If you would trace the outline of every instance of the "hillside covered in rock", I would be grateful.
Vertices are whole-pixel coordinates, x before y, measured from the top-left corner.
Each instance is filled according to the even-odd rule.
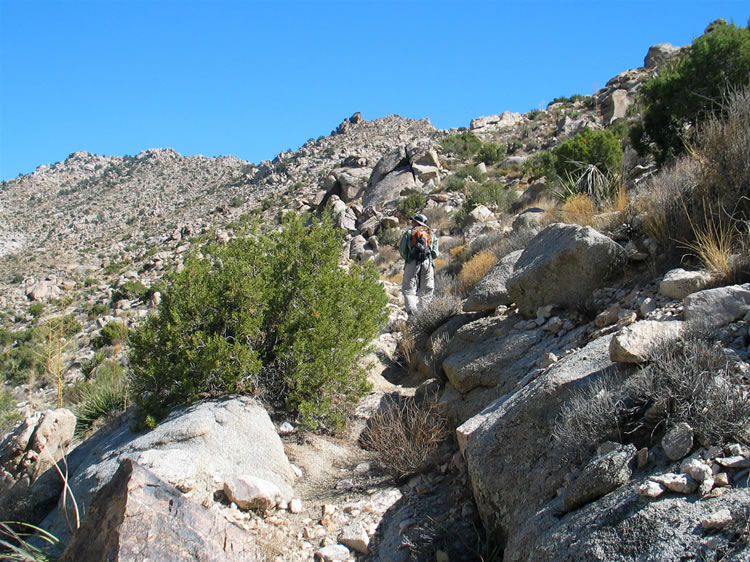
[[[5,383],[0,401],[0,521],[25,521],[53,533],[52,552],[63,560],[152,558],[190,560],[750,560],[750,270],[746,244],[750,179],[750,92],[742,70],[719,114],[702,109],[660,121],[666,97],[700,84],[708,100],[716,84],[701,65],[750,69],[750,29],[716,21],[690,46],[659,45],[649,48],[642,67],[623,71],[591,96],[560,97],[541,110],[476,117],[467,128],[440,131],[429,123],[391,116],[369,121],[357,112],[325,136],[257,165],[232,157],[183,156],[170,149],[151,149],[135,156],[99,156],[81,152],[0,185],[0,360]],[[404,309],[399,239],[416,212],[424,214],[439,243],[433,299],[409,316]],[[314,284],[316,275],[364,291],[375,278],[384,305],[381,314],[347,316],[328,288]],[[336,243],[337,275],[328,272],[324,251],[313,245],[311,264],[286,247],[276,251],[266,241],[288,241],[297,214],[309,229],[290,243]],[[318,380],[336,368],[324,362],[369,322],[379,325],[374,340],[354,339],[356,364],[334,383]],[[0,531],[26,553],[46,545],[15,536],[24,529],[5,525]],[[291,326],[321,334],[283,346]],[[302,382],[334,390],[295,401]],[[154,342],[161,363],[145,361],[144,342]],[[669,121],[691,149],[666,136]],[[190,397],[158,406],[153,396]],[[262,283],[282,279],[279,296]],[[731,57],[723,50],[728,43],[742,45]],[[355,401],[348,393],[361,375]]]

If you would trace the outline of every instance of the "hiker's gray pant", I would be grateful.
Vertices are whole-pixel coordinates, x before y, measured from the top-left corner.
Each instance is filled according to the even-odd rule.
[[[432,298],[434,290],[434,266],[431,260],[426,260],[420,264],[415,261],[407,262],[405,266],[402,285],[402,292],[404,297],[406,312],[410,315],[416,312],[419,306],[426,306]]]

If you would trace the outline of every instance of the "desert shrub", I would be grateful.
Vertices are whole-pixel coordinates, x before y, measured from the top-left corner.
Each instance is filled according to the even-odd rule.
[[[192,402],[205,395],[239,392],[249,392],[278,398],[308,426],[340,427],[349,408],[368,388],[366,375],[354,366],[387,318],[387,298],[373,265],[353,264],[348,272],[338,266],[342,237],[334,228],[329,216],[306,227],[301,216],[288,214],[280,231],[267,233],[254,229],[250,235],[224,245],[210,244],[186,258],[184,270],[173,275],[156,313],[130,335],[130,382],[135,401],[142,411],[155,417],[172,404]]]
[[[462,216],[463,218],[480,204],[496,211],[506,212],[517,197],[516,191],[512,189],[506,189],[503,182],[486,181],[480,184],[472,184],[470,188],[468,196],[462,205],[461,209],[463,210]],[[458,223],[458,217],[456,219]]]
[[[128,333],[128,327],[124,322],[116,321],[112,321],[103,326],[98,337],[94,339],[93,344],[95,348],[100,348],[109,345],[123,344],[127,341]]]
[[[622,417],[625,409],[621,378],[613,375],[596,380],[586,388],[574,392],[570,399],[562,406],[553,431],[553,438],[566,449],[569,459],[573,462],[580,462],[588,458],[598,444],[606,440],[623,441]]]
[[[535,121],[537,121],[543,119],[546,114],[545,110],[537,109],[529,112],[528,112],[527,116],[530,120]]]
[[[577,224],[583,226],[590,226],[593,224],[594,212],[594,205],[590,197],[584,193],[580,193],[567,198],[563,204],[560,210],[562,221],[569,224]]]
[[[742,367],[730,358],[709,331],[690,329],[681,341],[658,347],[652,354],[652,361],[628,389],[629,394],[648,398],[651,411],[659,413],[658,423],[668,426],[681,422],[687,422],[695,431],[699,441],[718,444],[736,441],[749,443],[750,404],[746,397],[748,388]]]
[[[45,307],[43,303],[39,302],[33,302],[28,308],[28,313],[35,318],[40,317],[44,312]]]
[[[432,299],[428,305],[419,307],[417,311],[410,317],[408,324],[416,342],[421,345],[435,330],[441,326],[448,320],[454,316],[461,313],[462,307],[461,300],[455,296],[438,296]]]
[[[427,203],[427,196],[423,193],[412,193],[402,200],[399,204],[398,209],[405,217],[411,217],[422,210]]]
[[[465,179],[458,176],[454,174],[449,176],[442,181],[440,185],[444,190],[453,192],[458,191],[463,191],[465,184]]]
[[[555,177],[556,173],[555,168],[555,157],[551,151],[545,150],[536,153],[529,157],[523,164],[522,169],[524,174],[529,176],[529,181],[533,181],[542,177],[546,177],[550,178]]]
[[[101,420],[108,420],[124,412],[128,406],[128,392],[127,381],[118,362],[114,361],[108,361],[98,366],[96,378],[77,389],[79,395],[74,411],[76,418],[76,434],[82,436],[86,434]]]
[[[560,178],[570,177],[576,182],[589,166],[593,166],[606,175],[620,174],[623,158],[623,152],[619,141],[610,130],[601,131],[587,128],[571,138],[552,149],[555,171]]]
[[[449,226],[451,223],[451,218],[448,212],[441,206],[433,206],[423,210],[423,214],[428,218],[428,223],[432,229],[438,231]]]
[[[390,228],[381,230],[378,234],[378,241],[383,245],[390,246],[398,248],[399,242],[403,231],[399,228]]]
[[[636,218],[645,234],[658,241],[667,249],[675,239],[688,239],[692,230],[685,214],[684,207],[681,202],[687,200],[691,191],[696,187],[698,179],[698,166],[696,160],[682,156],[656,174],[648,178],[640,185],[635,197],[631,202],[632,213]]]
[[[0,435],[6,434],[15,423],[23,418],[10,391],[4,387],[0,387]]]
[[[740,366],[729,357],[710,332],[691,326],[679,340],[654,346],[651,352],[652,360],[636,374],[629,377],[612,374],[582,390],[575,392],[561,410],[553,432],[555,439],[566,447],[575,461],[582,461],[589,455],[597,444],[605,440],[632,442],[639,446],[655,446],[662,434],[676,423],[685,422],[693,428],[699,442],[718,444],[737,441],[749,443],[750,404],[746,398],[748,388]]]
[[[146,300],[149,289],[139,281],[130,280],[123,283],[112,292],[111,301],[114,303],[122,299],[131,300],[137,300],[142,301]]]
[[[468,132],[462,132],[462,133],[444,138],[440,143],[443,149],[447,152],[462,158],[468,158],[477,152],[482,145],[482,141],[472,133]]]
[[[94,318],[101,315],[106,314],[110,309],[109,305],[104,303],[95,303],[90,306],[88,310],[88,314],[89,318]]]
[[[455,282],[453,275],[444,268],[435,273],[435,294],[439,297],[448,296],[453,293]]]
[[[113,262],[104,267],[105,274],[112,275],[116,274],[120,272],[133,262],[129,259],[125,259],[119,262]]]
[[[719,115],[725,110],[720,101],[729,88],[742,88],[750,83],[750,27],[744,28],[729,24],[716,27],[712,32],[697,38],[686,52],[674,63],[661,70],[658,75],[644,84],[640,92],[643,108],[642,122],[633,127],[630,137],[639,153],[653,152],[660,163],[685,151],[686,134],[709,114]]]
[[[741,220],[750,220],[750,200],[747,195],[750,191],[750,87],[730,93],[724,108],[723,116],[712,116],[698,126],[692,147],[695,157],[700,164],[698,172],[698,186],[689,205],[693,209],[708,203],[714,216],[721,211]]]
[[[487,174],[481,171],[478,166],[474,165],[468,165],[460,168],[455,171],[455,176],[464,180],[470,177],[479,182],[483,181],[487,178]]]
[[[478,152],[477,153],[476,160],[484,163],[487,165],[493,165],[502,161],[505,155],[505,150],[503,146],[495,143],[487,142],[489,143],[483,143]]]
[[[438,406],[434,401],[426,401],[420,404],[408,398],[398,403],[391,404],[378,412],[370,419],[361,439],[365,448],[376,453],[379,462],[386,472],[398,480],[402,480],[428,468],[435,455],[441,442],[447,439],[449,434],[445,417]]]
[[[456,280],[456,292],[461,296],[468,296],[472,290],[484,277],[487,273],[498,261],[497,255],[492,250],[483,250],[474,256],[464,264]]]

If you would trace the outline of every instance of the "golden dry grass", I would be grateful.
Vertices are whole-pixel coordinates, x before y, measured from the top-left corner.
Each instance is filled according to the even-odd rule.
[[[456,291],[461,295],[468,295],[471,290],[481,281],[489,270],[497,263],[498,259],[497,255],[492,250],[488,249],[480,252],[474,256],[464,264],[456,280]]]
[[[560,213],[562,221],[569,224],[577,224],[583,226],[591,226],[594,221],[594,205],[590,197],[585,194],[576,194],[566,199],[560,210]]]
[[[381,276],[381,279],[385,281],[399,285],[401,285],[401,284],[403,280],[403,271],[402,271],[390,276]]]
[[[435,271],[439,271],[444,268],[448,266],[449,262],[448,260],[441,257],[439,257],[434,260],[434,263]]]
[[[465,243],[460,245],[455,246],[449,250],[449,253],[452,257],[456,257],[460,255],[466,247]]]
[[[702,226],[696,226],[686,211],[694,234],[694,240],[685,244],[693,252],[709,271],[713,273],[725,282],[735,282],[739,275],[737,263],[733,256],[738,245],[738,234],[736,228],[720,215],[716,217],[705,215]]]

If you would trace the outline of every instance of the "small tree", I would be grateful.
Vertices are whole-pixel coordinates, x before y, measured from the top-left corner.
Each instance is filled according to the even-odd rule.
[[[677,61],[660,71],[659,75],[643,85],[640,98],[645,106],[641,123],[631,129],[631,140],[640,153],[653,152],[659,162],[684,152],[686,136],[700,120],[710,114],[718,115],[723,111],[722,104],[725,93],[731,89],[737,89],[750,84],[750,27],[737,27],[733,24],[725,24],[698,38]]]

